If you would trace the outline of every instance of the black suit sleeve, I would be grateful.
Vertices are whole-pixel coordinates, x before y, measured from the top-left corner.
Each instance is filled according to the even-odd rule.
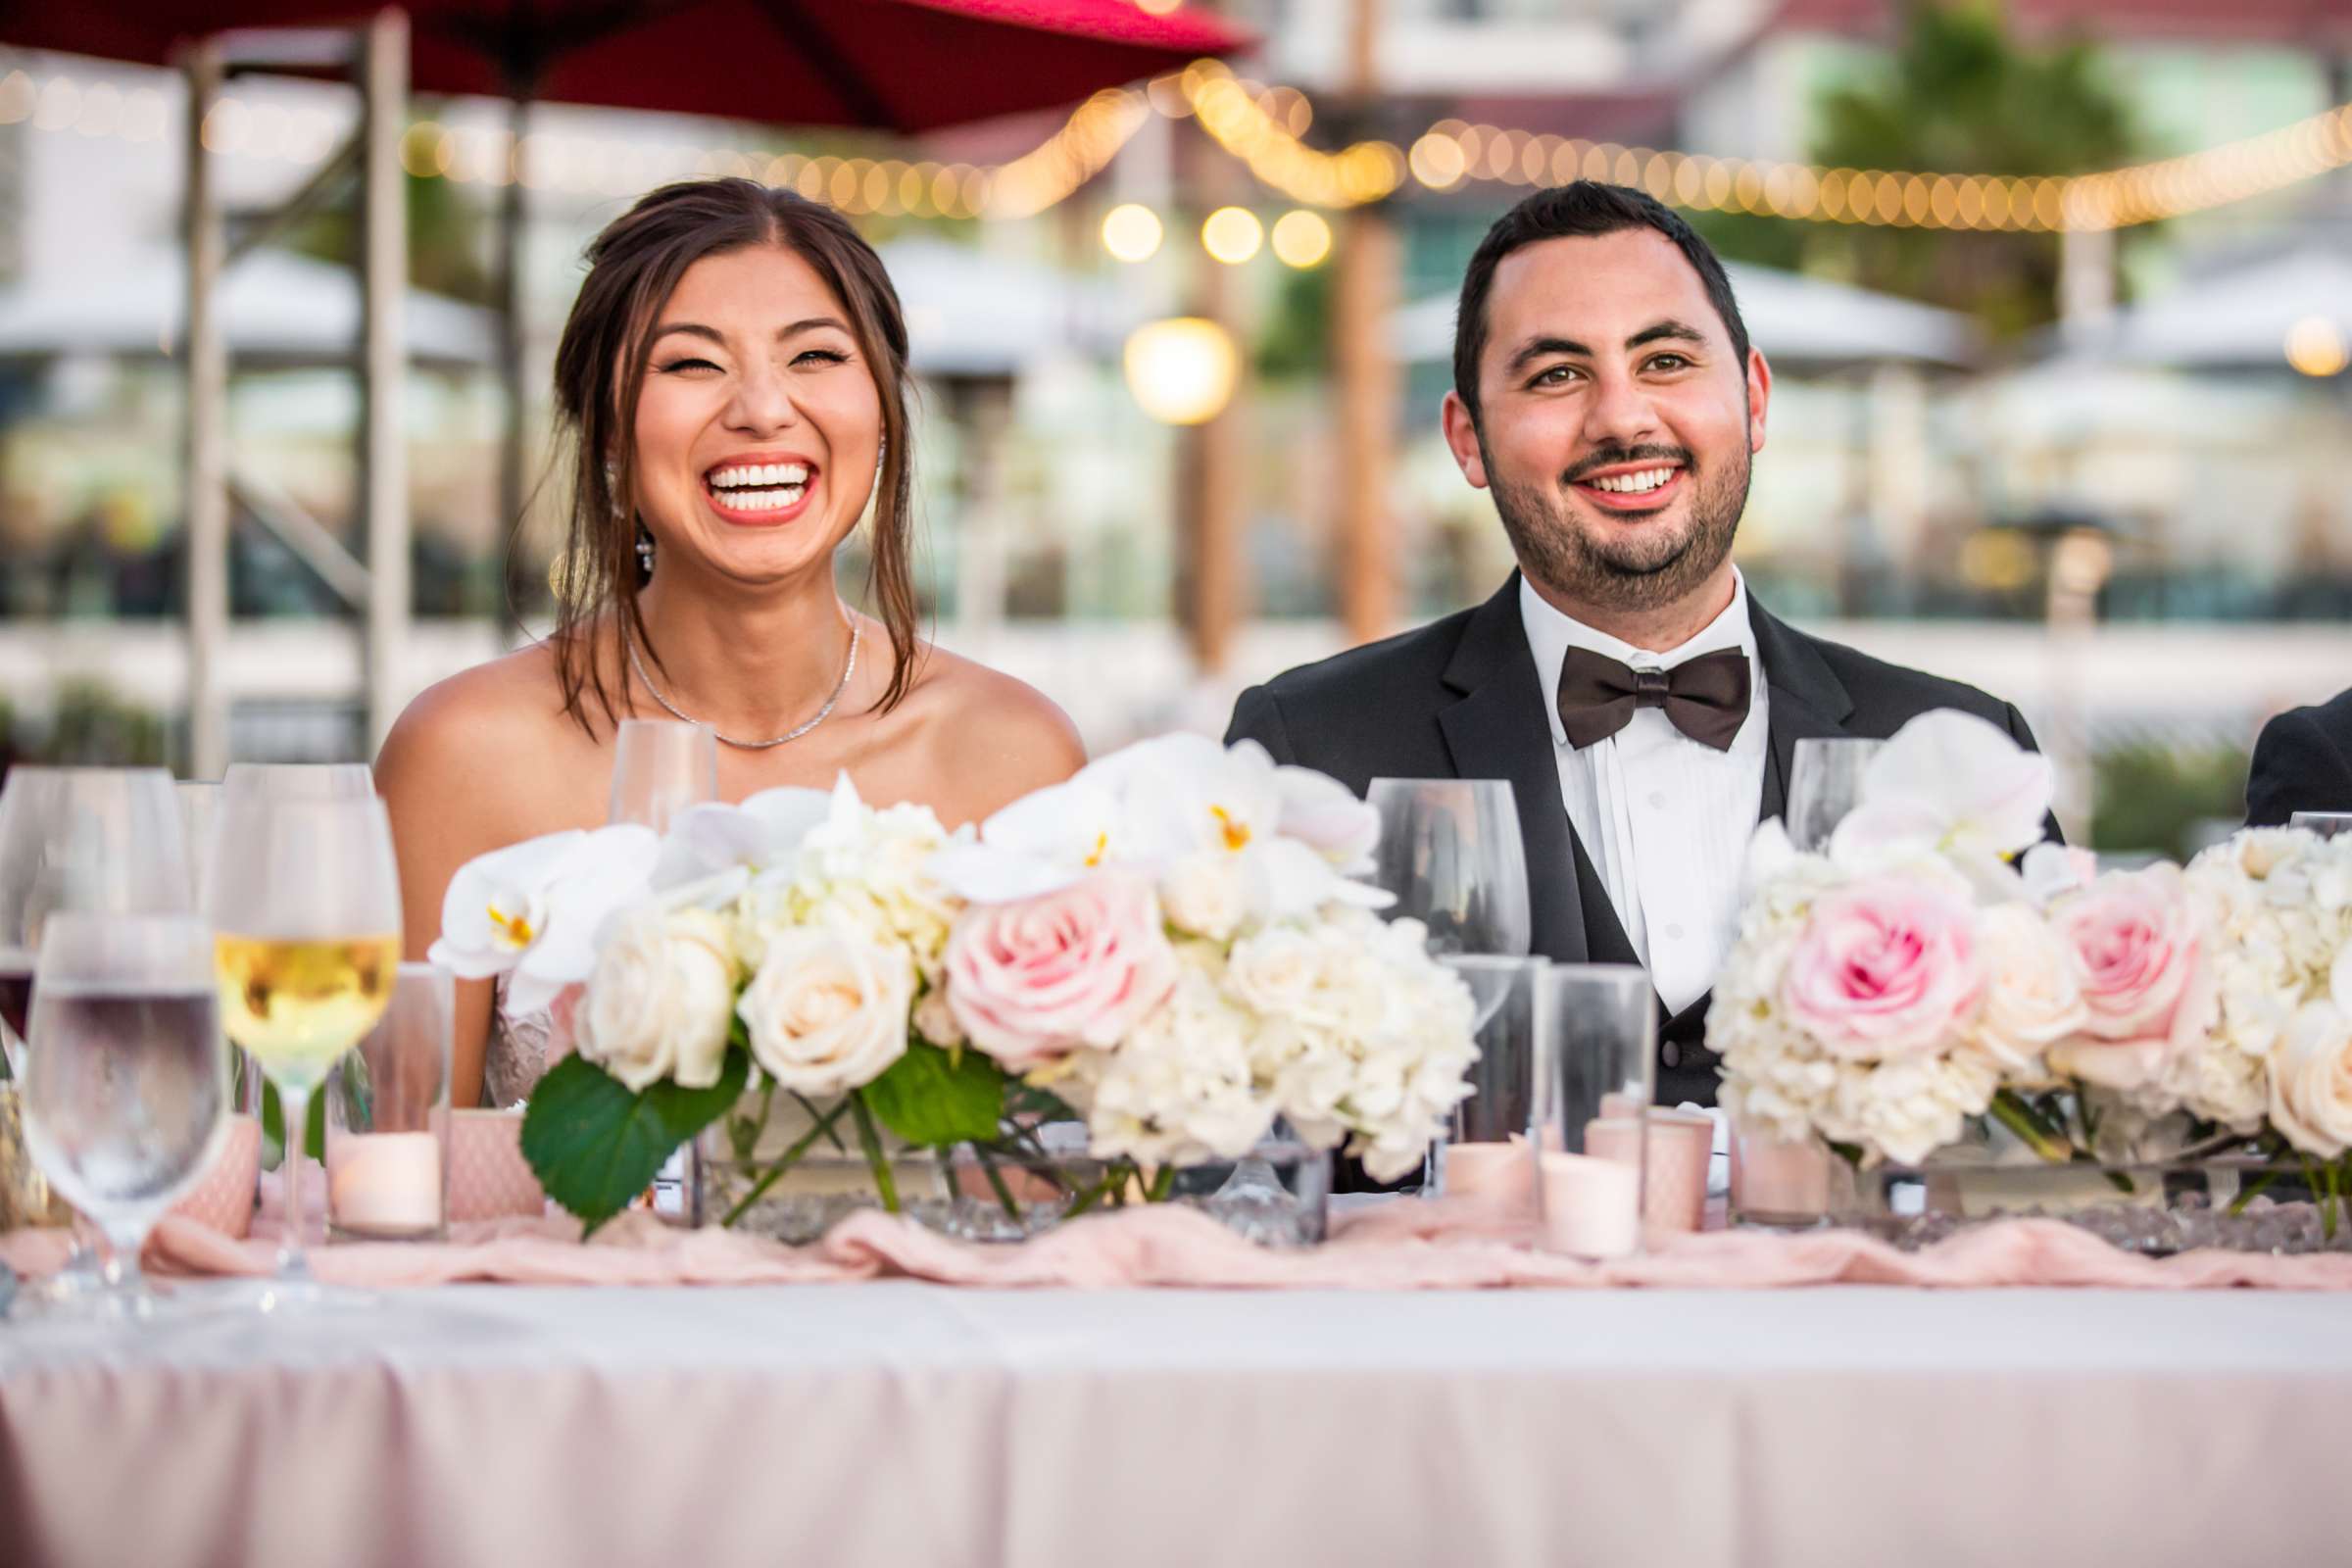
[[[1223,742],[1229,746],[1245,739],[1254,740],[1264,747],[1277,763],[1290,764],[1296,761],[1276,696],[1268,686],[1249,687],[1238,700]]]
[[[2352,764],[2312,710],[2298,710],[2278,715],[2263,727],[2253,752],[2247,789],[2248,826],[2283,826],[2296,810],[2352,810]]]

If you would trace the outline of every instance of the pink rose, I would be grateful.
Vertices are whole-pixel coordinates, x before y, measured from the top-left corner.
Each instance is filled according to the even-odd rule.
[[[1979,997],[1981,982],[1969,902],[1956,891],[1907,878],[1881,877],[1835,889],[1818,898],[1781,980],[1782,1000],[1792,1020],[1832,1054],[1856,1061],[1934,1054],[1953,1043]]]
[[[2160,864],[2135,872],[2111,872],[2097,878],[2083,893],[2061,900],[2049,914],[2050,925],[2069,954],[2087,1017],[2081,1034],[2052,1048],[2048,1059],[2055,1070],[2103,1087],[2131,1090],[2159,1080],[2179,1054],[2193,1048],[2213,1019],[2215,991],[2187,888],[2177,865]]]
[[[1106,1049],[1115,1045],[1169,995],[1177,979],[1177,959],[1163,929],[1159,906],[1151,884],[1124,872],[1099,871],[1056,891],[1010,903],[972,906],[957,919],[945,955],[948,1006],[973,1045],[1015,1072],[1030,1069],[1081,1046]]]

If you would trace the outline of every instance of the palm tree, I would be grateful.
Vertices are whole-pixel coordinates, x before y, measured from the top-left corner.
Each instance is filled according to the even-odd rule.
[[[2107,81],[2095,47],[2079,40],[2034,49],[2011,38],[1999,8],[1985,0],[1906,0],[1901,34],[1882,71],[1866,83],[1825,91],[1816,101],[1811,158],[1826,167],[2042,176],[2090,172],[2134,161],[2146,145],[2129,106]],[[1812,224],[1736,215],[1708,220],[1705,228],[1730,254],[1764,263],[1849,277],[1857,283],[1973,312],[1997,335],[2014,335],[2054,318],[2060,243],[2052,234]]]

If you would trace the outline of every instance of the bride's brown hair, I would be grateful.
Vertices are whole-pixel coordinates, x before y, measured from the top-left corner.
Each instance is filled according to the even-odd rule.
[[[617,500],[633,494],[633,428],[656,318],[688,268],[705,257],[770,245],[786,248],[809,264],[839,299],[880,399],[883,451],[874,488],[869,591],[892,645],[894,669],[877,708],[885,712],[904,699],[914,678],[917,613],[910,560],[912,432],[907,407],[906,333],[901,303],[877,254],[840,213],[795,194],[740,177],[673,183],[651,192],[602,231],[586,250],[589,270],[567,318],[555,359],[554,387],[560,433],[571,472],[571,499],[554,642],[564,712],[592,735],[591,701],[612,724],[626,684],[619,654],[593,632],[608,611],[656,665],[662,667],[641,617],[636,514]]]

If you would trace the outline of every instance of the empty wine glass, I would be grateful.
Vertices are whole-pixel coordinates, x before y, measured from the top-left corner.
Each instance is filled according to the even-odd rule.
[[[1505,780],[1372,779],[1367,800],[1380,812],[1381,826],[1375,853],[1375,883],[1395,896],[1391,916],[1418,918],[1427,927],[1431,952],[1442,957],[1457,955],[1527,956],[1533,938],[1527,865],[1511,785]],[[1483,1027],[1502,999],[1499,994],[1480,998],[1479,1027]]]
[[[188,913],[193,907],[183,831],[169,773],[157,768],[60,768],[16,766],[0,787],[0,1049],[10,1074],[21,1081],[27,1068],[27,1024],[36,994],[35,961],[46,922],[63,911],[125,914]],[[48,1304],[99,1285],[95,1254],[78,1226],[65,1266],[31,1296],[35,1303]],[[0,1122],[15,1122],[24,1111],[16,1083],[0,1092]],[[36,1168],[22,1171],[36,1207],[47,1200]]]
[[[634,823],[666,833],[672,817],[681,809],[717,799],[715,733],[708,726],[674,720],[622,719],[616,735],[608,820],[613,824]]]
[[[241,799],[256,796],[277,799],[324,799],[365,798],[375,793],[370,767],[364,763],[276,763],[239,762],[228,765],[221,782],[224,799]]]
[[[216,926],[216,967],[226,1035],[253,1057],[279,1093],[288,1151],[283,1166],[287,1230],[276,1278],[289,1298],[318,1299],[303,1251],[302,1141],[310,1100],[335,1063],[383,1014],[396,980],[402,948],[399,887],[388,816],[378,796],[282,799],[231,793],[222,806],[208,903]]]
[[[2312,832],[2322,839],[2329,839],[2352,830],[2352,812],[2304,810],[2292,812],[2288,825]]]
[[[39,953],[24,1097],[25,1136],[34,1158],[57,1189],[101,1227],[113,1249],[101,1289],[73,1302],[111,1315],[148,1316],[157,1304],[140,1272],[139,1254],[151,1226],[211,1165],[224,1135],[229,1085],[218,1022],[210,928],[195,916],[60,912],[46,923]]]
[[[1867,767],[1886,742],[1867,738],[1835,737],[1798,739],[1794,746],[1785,825],[1793,846],[1802,853],[1825,852],[1838,825],[1858,804]]]

